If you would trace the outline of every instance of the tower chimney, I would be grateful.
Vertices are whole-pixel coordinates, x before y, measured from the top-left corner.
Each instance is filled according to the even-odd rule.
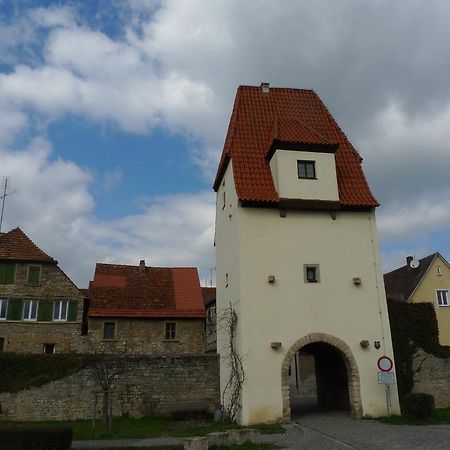
[[[261,92],[264,94],[268,94],[270,91],[270,83],[266,82],[262,82],[260,86]]]
[[[140,260],[139,265],[139,271],[141,272],[145,272],[146,267],[145,264],[145,260]]]
[[[406,258],[406,262],[407,266],[410,266],[411,262],[414,258],[413,256],[407,256]]]

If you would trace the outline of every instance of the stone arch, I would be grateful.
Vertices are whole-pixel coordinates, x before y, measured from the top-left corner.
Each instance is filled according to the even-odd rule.
[[[360,380],[359,371],[354,357],[349,347],[346,343],[339,339],[330,335],[322,333],[312,333],[301,338],[292,345],[285,356],[282,366],[282,388],[283,410],[283,421],[291,421],[289,382],[289,366],[291,361],[294,356],[300,349],[308,344],[317,343],[325,343],[330,345],[337,349],[343,357],[347,370],[348,386],[352,416],[358,418],[362,417],[362,408],[360,386]]]

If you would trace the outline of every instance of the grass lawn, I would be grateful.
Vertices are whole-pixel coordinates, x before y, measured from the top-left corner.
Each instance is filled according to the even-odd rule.
[[[39,422],[0,422],[0,431],[2,427],[21,426],[42,426],[63,425],[73,427],[73,440],[106,439],[146,438],[159,437],[175,437],[200,436],[212,432],[236,428],[245,428],[239,426],[204,420],[173,420],[165,418],[150,416],[138,419],[123,417],[113,419],[112,431],[102,427],[97,422],[97,426],[93,429],[91,420],[63,421]],[[251,427],[260,429],[262,434],[284,433],[284,430],[280,424],[259,424]]]
[[[433,414],[431,418],[424,421],[416,422],[412,421],[405,416],[401,415],[386,417],[378,418],[381,422],[394,425],[450,425],[450,408],[444,408],[442,409],[436,409]]]

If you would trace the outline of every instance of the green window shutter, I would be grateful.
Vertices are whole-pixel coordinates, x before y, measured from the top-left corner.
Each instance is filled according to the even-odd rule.
[[[37,321],[52,321],[53,312],[53,308],[54,302],[50,300],[39,300]]]
[[[77,301],[71,300],[69,303],[68,317],[68,321],[76,321],[77,315]]]
[[[22,300],[20,299],[8,299],[7,320],[20,320],[22,315]]]
[[[41,266],[29,266],[28,269],[28,276],[27,283],[30,284],[38,284],[40,283],[41,271]]]
[[[15,267],[16,267],[15,263],[11,263],[7,262],[8,263],[0,263],[0,285],[9,284],[13,284],[15,280]]]

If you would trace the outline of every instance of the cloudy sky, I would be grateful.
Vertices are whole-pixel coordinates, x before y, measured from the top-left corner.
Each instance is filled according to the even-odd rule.
[[[19,225],[38,245],[54,257],[80,287],[86,287],[97,261],[136,264],[140,258],[153,265],[195,265],[205,280],[214,264],[214,195],[211,185],[223,143],[237,85],[269,81],[272,86],[312,88],[319,94],[364,159],[364,169],[374,193],[382,204],[377,213],[385,271],[402,264],[407,253],[422,257],[436,250],[450,258],[450,3],[446,0],[339,0],[164,0],[39,1],[35,0],[0,0],[0,183],[7,177],[10,183],[2,232]]]

